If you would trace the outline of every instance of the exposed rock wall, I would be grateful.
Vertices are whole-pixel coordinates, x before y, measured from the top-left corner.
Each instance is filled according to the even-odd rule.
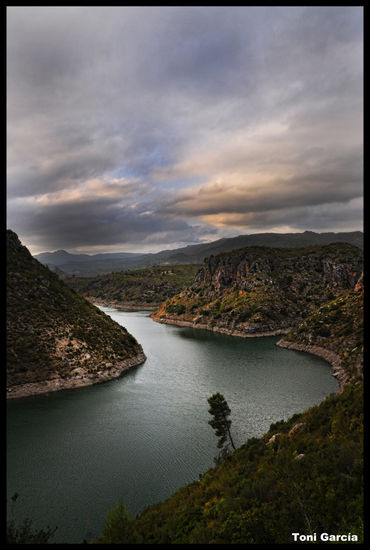
[[[237,335],[258,335],[284,332],[296,325],[321,305],[339,296],[345,291],[354,287],[361,274],[363,266],[362,250],[344,243],[338,243],[332,245],[290,249],[248,248],[208,258],[196,275],[192,285],[164,303],[151,317],[158,322],[184,323],[200,328]]]

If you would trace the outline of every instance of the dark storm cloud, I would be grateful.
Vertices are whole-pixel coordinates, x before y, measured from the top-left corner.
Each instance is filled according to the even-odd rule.
[[[7,38],[8,152],[8,223],[31,247],[34,242],[43,249],[115,244],[125,246],[153,242],[164,247],[169,242],[188,242],[218,231],[220,236],[234,227],[235,233],[254,231],[269,227],[319,230],[332,220],[332,230],[340,230],[342,206],[353,204],[362,195],[362,9],[346,7],[206,7],[9,7]],[[360,229],[359,209],[348,207],[346,226]],[[122,177],[131,182],[137,193],[113,191],[113,184]],[[74,231],[63,228],[63,220],[70,220]],[[324,224],[320,208],[331,212]]]
[[[34,206],[30,215],[27,219],[21,216],[23,208],[19,207],[20,220],[19,225],[22,231],[38,246],[42,246],[45,241],[45,227],[49,227],[48,240],[51,249],[61,249],[67,241],[71,247],[85,247],[108,246],[123,243],[139,242],[146,245],[161,244],[164,240],[169,244],[183,241],[185,235],[185,242],[197,242],[203,231],[198,227],[191,226],[182,220],[166,218],[135,205],[127,206],[117,206],[115,199],[102,199],[51,205],[46,208]]]

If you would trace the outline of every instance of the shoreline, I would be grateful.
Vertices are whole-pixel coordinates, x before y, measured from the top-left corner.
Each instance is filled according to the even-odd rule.
[[[26,397],[56,391],[98,384],[118,378],[131,368],[144,363],[146,359],[145,353],[141,352],[136,356],[119,362],[109,369],[96,373],[88,373],[64,379],[59,377],[39,382],[33,382],[7,387],[7,399]],[[340,356],[331,350],[317,346],[295,342],[281,338],[275,345],[282,348],[305,352],[320,357],[329,363],[332,369],[332,375],[338,380],[340,394],[348,383],[348,375],[342,366]],[[291,331],[293,327],[268,331],[254,332],[247,333],[236,330],[176,319],[161,318],[155,315],[154,310],[149,316],[154,322],[182,327],[188,327],[240,338],[254,338],[285,335]],[[150,306],[116,303],[109,303],[102,300],[97,301],[87,297],[95,306],[111,307],[118,310],[133,311],[151,311]]]
[[[279,347],[292,350],[305,352],[319,357],[327,361],[330,365],[332,369],[332,375],[337,379],[339,386],[339,393],[342,393],[349,381],[348,374],[342,366],[342,362],[340,357],[337,353],[322,347],[290,341],[283,338],[275,344]]]
[[[138,304],[127,302],[128,303],[122,302],[106,301],[94,297],[84,296],[84,298],[96,306],[107,307],[111,307],[123,311],[155,311],[159,308],[161,304]]]
[[[106,382],[118,378],[127,371],[134,367],[144,363],[147,358],[143,351],[135,356],[118,362],[109,369],[99,372],[83,374],[69,378],[55,378],[42,381],[11,386],[7,388],[7,399],[22,398],[62,390],[88,386]]]
[[[322,347],[294,342],[281,338],[275,345],[282,348],[305,352],[320,357],[329,363],[332,369],[332,375],[337,379],[339,386],[338,394],[342,392],[349,381],[347,372],[342,366],[342,362],[340,356],[335,352]],[[232,336],[247,338],[265,337],[270,336],[284,335],[290,332],[293,327],[256,333],[243,333],[239,331],[235,331],[218,327],[211,327],[205,324],[198,324],[190,321],[186,321],[162,318],[162,319],[154,315],[149,316],[156,322],[183,327],[188,327],[216,332]]]
[[[206,330],[211,332],[215,332],[231,336],[234,336],[244,338],[253,338],[273,336],[283,335],[288,333],[293,327],[282,329],[276,329],[271,331],[257,332],[251,332],[247,333],[239,331],[216,326],[212,327],[208,325],[199,323],[195,323],[191,321],[186,321],[163,318],[160,318],[152,314],[149,316],[156,322],[164,324],[170,324],[181,327],[188,327],[198,329]]]

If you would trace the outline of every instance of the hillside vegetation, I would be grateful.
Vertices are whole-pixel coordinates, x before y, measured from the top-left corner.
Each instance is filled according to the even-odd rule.
[[[363,332],[364,294],[363,277],[362,275],[354,288],[341,295],[336,299],[325,304],[308,317],[283,338],[278,344],[283,347],[313,352],[326,358],[336,367],[336,374],[342,386],[346,385],[352,380],[363,380],[363,365],[364,343]]]
[[[66,278],[65,282],[77,292],[94,302],[113,306],[130,308],[153,309],[158,308],[162,302],[176,294],[181,290],[191,284],[195,275],[201,266],[189,264],[190,265],[162,266],[155,266],[143,269],[108,274],[95,277],[78,277]]]
[[[320,306],[354,287],[361,274],[363,267],[363,255],[361,249],[345,243],[335,243],[330,245],[299,248],[276,248],[252,247],[212,256],[205,260],[205,264],[197,274],[191,286],[168,300],[152,316],[154,320],[162,322],[183,322],[211,330],[237,335],[256,335],[281,330],[286,330],[296,325]]]
[[[7,230],[7,385],[10,393],[14,386],[54,379],[72,379],[87,375],[96,376],[96,382],[102,372],[109,373],[110,369],[125,361],[134,362],[138,358],[142,363],[145,358],[140,345],[126,330],[62,282],[57,276],[31,256],[27,248],[22,245],[14,232]]]
[[[145,544],[281,544],[293,542],[292,533],[354,533],[361,539],[363,532],[363,466],[362,427],[362,393],[360,387],[350,386],[343,394],[329,397],[321,404],[289,420],[275,423],[264,437],[250,439],[219,466],[205,473],[200,480],[182,488],[166,501],[143,511],[136,519],[136,531]]]

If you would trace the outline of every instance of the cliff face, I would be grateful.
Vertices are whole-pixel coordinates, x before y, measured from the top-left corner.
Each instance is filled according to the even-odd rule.
[[[198,272],[192,285],[165,303],[152,316],[156,321],[181,324],[189,324],[203,328],[242,336],[263,334],[287,330],[301,321],[321,305],[335,298],[344,292],[354,287],[361,274],[363,262],[362,250],[342,242],[330,245],[300,248],[278,249],[256,247],[233,251],[206,259],[205,264]]]
[[[142,349],[133,336],[97,308],[78,295],[46,267],[39,263],[20,242],[16,234],[8,229],[7,236],[7,384],[9,397],[90,384],[118,376],[125,369],[136,364],[142,363],[145,359]]]
[[[195,281],[198,285],[214,286],[214,291],[218,292],[232,285],[238,286],[242,291],[266,284],[274,282],[290,288],[293,292],[297,291],[297,284],[299,278],[302,282],[302,275],[306,274],[312,278],[314,272],[319,273],[319,277],[315,276],[316,281],[321,280],[326,286],[344,288],[352,288],[359,277],[359,269],[361,253],[357,253],[347,245],[338,245],[317,248],[311,247],[300,249],[291,249],[279,252],[275,249],[267,249],[257,248],[214,256],[206,260],[205,265],[196,276]],[[348,257],[344,256],[345,250],[349,251]],[[292,281],[292,277],[296,277],[296,281]]]

